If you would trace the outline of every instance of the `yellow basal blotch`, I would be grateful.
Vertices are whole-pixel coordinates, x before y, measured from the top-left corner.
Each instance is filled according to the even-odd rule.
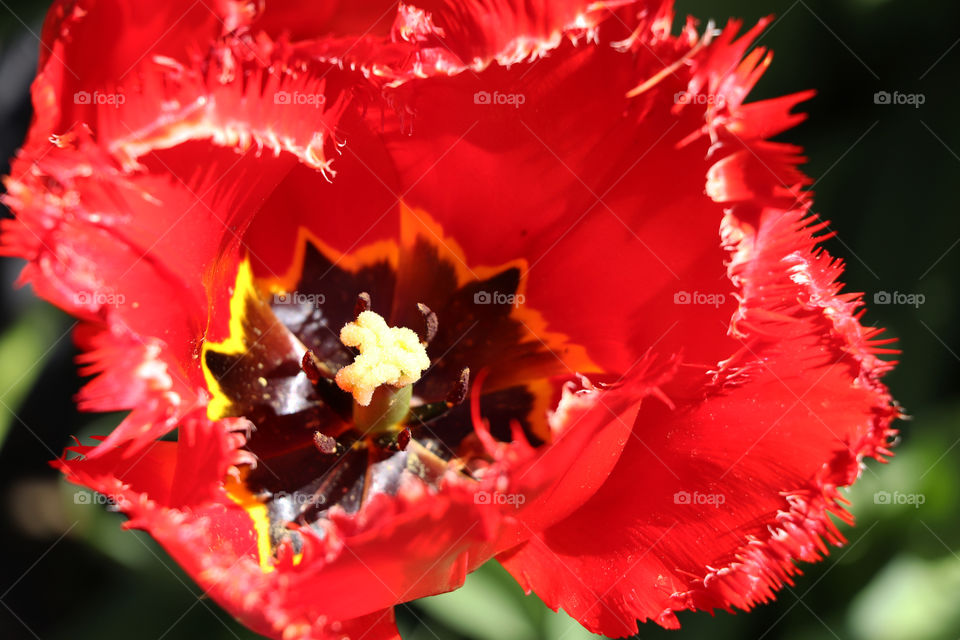
[[[360,406],[368,406],[376,389],[384,384],[401,388],[416,382],[430,365],[425,346],[421,344],[419,336],[411,329],[400,327],[390,327],[382,317],[374,312],[367,310],[359,314],[356,320],[345,325],[340,333],[340,339],[347,346],[359,349],[360,353],[351,364],[336,373],[336,382],[341,389],[353,394],[354,399]]]
[[[242,479],[232,475],[228,475],[224,482],[224,489],[229,499],[245,510],[250,519],[257,547],[256,554],[260,568],[263,573],[270,573],[275,571],[273,547],[270,534],[271,523],[267,505],[251,493]],[[297,567],[303,559],[303,551],[294,554],[292,564]]]
[[[267,505],[255,497],[239,479],[229,475],[224,482],[224,488],[229,498],[245,510],[250,518],[257,544],[257,552],[258,560],[261,570],[265,573],[274,571],[273,556],[269,533],[270,527]]]
[[[260,294],[255,284],[252,267],[248,256],[239,265],[230,302],[229,334],[223,342],[219,343],[204,342],[201,352],[201,364],[206,384],[211,396],[207,409],[208,418],[213,421],[230,416],[231,401],[223,391],[219,382],[206,365],[206,355],[208,351],[213,350],[226,354],[242,354],[247,352],[249,347],[244,340],[244,321],[247,305],[252,302],[256,304],[263,304]]]

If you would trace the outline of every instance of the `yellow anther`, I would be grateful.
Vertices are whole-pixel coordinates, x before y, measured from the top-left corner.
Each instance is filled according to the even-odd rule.
[[[370,404],[374,391],[381,386],[387,384],[400,389],[420,379],[421,373],[431,365],[425,349],[416,333],[408,328],[389,327],[381,316],[368,310],[360,313],[355,321],[344,326],[340,333],[340,340],[347,346],[359,348],[360,353],[353,362],[336,373],[336,382],[341,389],[352,394],[357,404],[365,407]]]

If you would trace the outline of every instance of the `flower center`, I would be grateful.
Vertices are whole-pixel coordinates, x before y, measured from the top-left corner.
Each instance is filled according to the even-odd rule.
[[[523,304],[523,264],[470,269],[455,244],[434,227],[405,235],[403,244],[382,243],[345,257],[305,234],[288,277],[255,279],[249,261],[242,264],[230,299],[228,336],[203,344],[202,365],[211,396],[209,418],[244,417],[248,430],[244,447],[249,463],[235,468],[229,494],[248,511],[271,554],[287,542],[299,549],[298,527],[310,527],[321,534],[331,508],[353,513],[379,494],[396,494],[406,483],[420,482],[437,487],[448,480],[471,482],[480,479],[493,461],[478,437],[466,402],[472,371],[487,371],[482,389],[475,389],[481,414],[494,439],[509,443],[518,428],[535,447],[551,438],[546,416],[557,397],[553,380],[596,371],[582,349],[557,334],[530,329],[547,326],[542,316]],[[261,551],[261,563],[267,568],[273,560]],[[256,518],[250,504],[266,516]]]

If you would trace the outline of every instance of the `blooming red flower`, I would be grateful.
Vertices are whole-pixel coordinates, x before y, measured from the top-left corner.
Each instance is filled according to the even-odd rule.
[[[636,632],[638,619],[676,627],[678,610],[748,609],[793,579],[796,560],[815,561],[843,539],[829,515],[849,520],[837,488],[853,484],[865,458],[883,458],[897,412],[883,384],[878,332],[859,324],[860,296],[839,293],[841,266],[821,249],[798,148],[768,140],[802,119],[790,111],[810,94],[745,104],[744,98],[771,61],[762,48],[747,51],[764,22],[738,38],[739,22],[699,35],[692,20],[674,37],[670,1],[540,2],[425,0],[417,3],[174,2],[150,5],[106,0],[63,0],[50,10],[33,98],[37,116],[6,183],[16,221],[4,221],[2,252],[29,260],[21,280],[82,320],[76,335],[87,383],[77,402],[89,411],[129,410],[124,423],[95,447],[75,447],[57,464],[71,480],[113,497],[135,527],[145,529],[227,610],[259,633],[282,638],[394,637],[393,604],[457,588],[467,573],[493,557],[552,608],[564,608],[590,630],[617,637]]]

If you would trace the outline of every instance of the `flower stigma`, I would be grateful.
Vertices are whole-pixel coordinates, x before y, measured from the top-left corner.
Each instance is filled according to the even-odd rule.
[[[356,427],[364,432],[384,432],[402,422],[408,413],[412,396],[412,385],[431,364],[425,346],[415,332],[405,327],[390,327],[381,315],[369,310],[363,310],[354,321],[346,324],[340,332],[340,340],[345,345],[360,350],[353,362],[338,371],[335,380],[340,389],[352,394],[354,399],[353,416]]]

